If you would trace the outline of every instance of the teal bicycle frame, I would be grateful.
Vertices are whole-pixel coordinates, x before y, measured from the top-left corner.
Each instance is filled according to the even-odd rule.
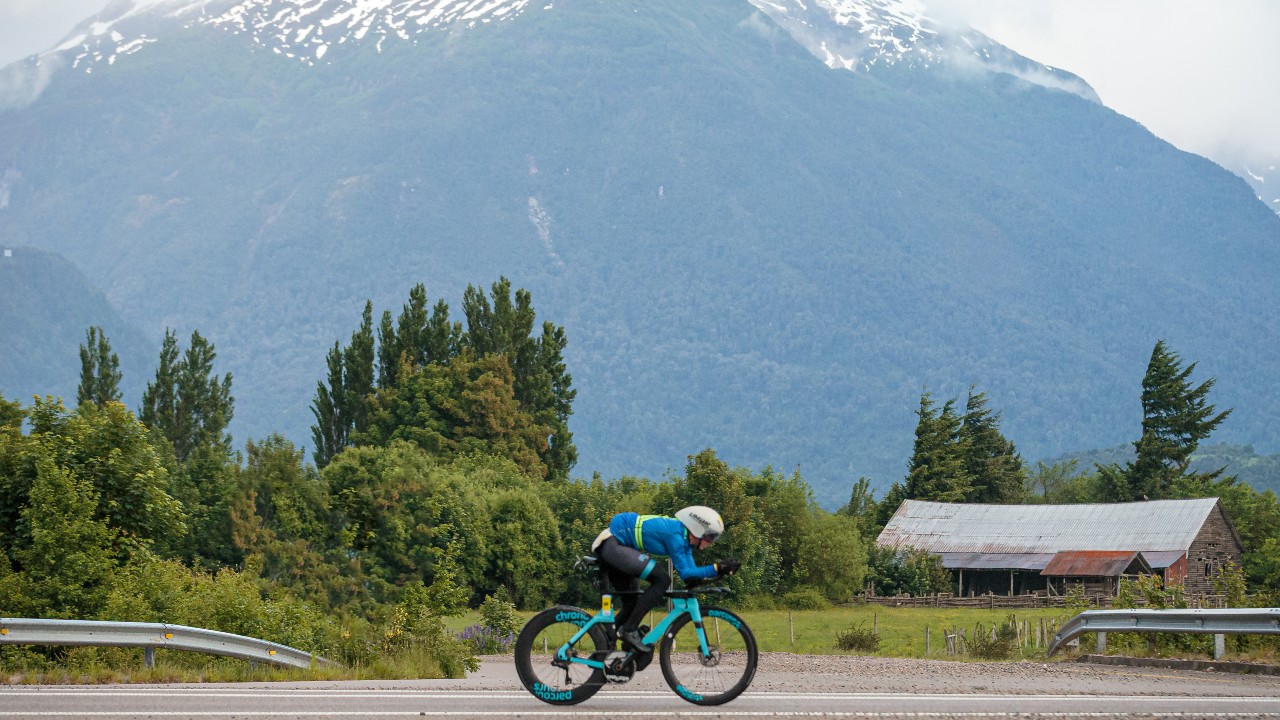
[[[580,612],[563,612],[564,617],[557,616],[557,620],[579,624],[579,630],[563,645],[556,651],[556,659],[562,662],[579,664],[598,669],[604,669],[604,661],[574,656],[570,654],[573,647],[596,625],[611,625],[615,622],[612,610],[612,597],[605,594],[602,598],[602,611],[592,617]],[[664,618],[644,636],[643,642],[656,652],[658,643],[671,625],[687,613],[694,624],[702,656],[706,657],[710,651],[707,641],[700,607],[697,597],[671,597],[672,607]]]

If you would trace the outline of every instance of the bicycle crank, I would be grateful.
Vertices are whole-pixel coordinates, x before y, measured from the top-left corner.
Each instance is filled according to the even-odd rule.
[[[604,672],[606,680],[612,683],[620,684],[628,682],[633,678],[636,670],[633,654],[623,651],[613,651],[604,659]]]

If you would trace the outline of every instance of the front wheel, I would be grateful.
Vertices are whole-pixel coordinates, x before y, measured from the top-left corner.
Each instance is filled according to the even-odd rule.
[[[758,662],[758,651],[754,636],[743,619],[727,609],[712,606],[702,609],[703,622],[709,654],[705,656],[701,653],[696,626],[686,614],[670,627],[660,644],[660,665],[666,682],[683,699],[699,705],[717,705],[725,703],[739,696],[752,682]]]
[[[591,618],[590,614],[579,608],[568,606],[555,606],[533,616],[519,633],[514,648],[515,663],[518,675],[525,688],[537,698],[550,704],[561,705],[577,704],[592,696],[605,682],[603,671],[580,663],[569,662],[557,657],[557,653]],[[567,653],[568,659],[602,657],[608,649],[608,642],[604,630],[596,624]]]

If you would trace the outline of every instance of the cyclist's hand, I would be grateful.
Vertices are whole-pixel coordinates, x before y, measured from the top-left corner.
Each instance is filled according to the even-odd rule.
[[[719,577],[728,577],[737,572],[740,567],[740,560],[730,558],[715,563],[716,570]]]

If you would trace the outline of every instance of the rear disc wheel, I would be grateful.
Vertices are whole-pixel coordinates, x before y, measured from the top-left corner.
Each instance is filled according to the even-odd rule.
[[[605,682],[603,671],[580,663],[570,662],[557,657],[557,653],[591,619],[591,615],[580,608],[569,606],[557,606],[542,611],[528,621],[518,636],[514,648],[515,663],[518,675],[525,688],[538,699],[553,705],[568,705],[580,703],[595,694]],[[598,625],[592,627],[567,653],[568,659],[602,659],[609,648],[604,630]]]

